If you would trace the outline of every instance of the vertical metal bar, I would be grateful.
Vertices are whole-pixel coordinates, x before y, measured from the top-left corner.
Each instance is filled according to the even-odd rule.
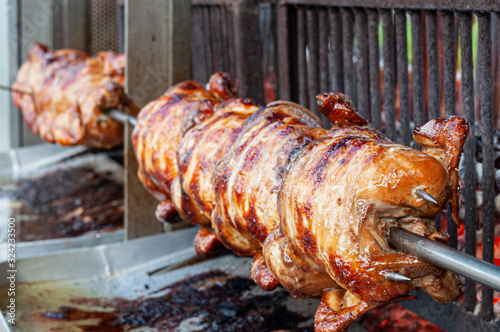
[[[328,11],[326,7],[320,7],[318,10],[319,32],[319,92],[325,92],[329,89],[328,81],[329,77],[328,62],[328,50],[329,34],[328,15]]]
[[[473,72],[472,49],[472,13],[463,12],[459,13],[460,21],[460,37],[462,84],[463,114],[470,123],[469,136],[465,143],[464,153],[465,157],[464,161],[465,167],[464,173],[465,185],[465,252],[476,257],[476,222],[477,218],[476,193],[475,142],[475,126]],[[474,310],[476,302],[476,297],[475,282],[466,278],[464,302],[466,309],[470,311]]]
[[[216,38],[217,40],[216,31],[216,27],[220,24],[216,20],[214,16],[214,6],[210,6],[205,7],[207,8],[208,22],[209,22],[205,29],[207,29],[209,33],[209,37],[207,41],[210,45],[210,53],[211,61],[210,66],[211,70],[210,71],[210,75],[217,71],[218,60],[217,51]]]
[[[234,26],[233,11],[232,13],[233,8],[230,6],[225,6],[225,12],[227,24],[227,37],[229,68],[228,70],[232,77],[236,77],[236,68],[235,49],[235,45],[234,38],[235,40],[234,31]]]
[[[220,21],[221,45],[221,50],[220,50],[222,61],[222,70],[228,72],[229,72],[230,68],[229,62],[228,37],[228,26],[226,17],[225,8],[224,6],[218,6]]]
[[[442,11],[441,13],[441,17],[443,36],[443,64],[444,86],[445,115],[451,115],[456,114],[456,72],[455,49],[455,27],[454,12]],[[451,209],[448,207],[447,216],[447,231],[450,236],[450,246],[456,248],[457,246],[457,227],[451,217]]]
[[[207,82],[206,72],[205,53],[203,34],[203,15],[201,7],[195,6],[193,9],[193,20],[192,43],[192,54],[193,80],[200,82]]]
[[[2,55],[0,59],[0,84],[7,86],[13,84],[16,79],[17,71],[21,64],[20,59],[23,56],[20,54],[22,34],[21,33],[21,14],[20,10],[22,6],[20,2],[16,1],[0,1],[0,19],[2,28],[0,30],[0,44],[5,46],[1,51]],[[12,148],[16,148],[21,146],[23,125],[22,114],[16,109],[11,100],[10,92],[3,90],[0,93],[0,118],[4,120],[0,122],[0,150],[5,151]]]
[[[329,36],[328,13],[328,9],[325,7],[320,7],[318,10],[319,32],[319,93],[327,92],[329,88],[329,84],[328,80],[329,78],[328,55],[329,55],[328,48]],[[328,128],[332,126],[324,115],[320,114],[320,117],[322,121]],[[317,109],[316,105],[314,108]]]
[[[396,41],[397,53],[397,69],[399,97],[399,109],[400,135],[401,143],[405,145],[409,145],[411,140],[410,119],[410,106],[409,97],[408,74],[407,36],[406,18],[406,14],[404,10],[395,10]]]
[[[381,110],[380,87],[379,40],[378,28],[379,26],[379,14],[377,10],[371,9],[367,9],[368,21],[368,39],[369,61],[370,101],[371,125],[380,130],[382,129]]]
[[[260,103],[264,103],[264,97],[262,61],[262,48],[259,30],[259,18],[258,11],[254,10],[258,7],[258,0],[233,0],[234,16],[235,52],[235,56],[237,63],[236,70],[237,78],[239,82],[239,91],[242,96],[249,97]]]
[[[354,37],[353,24],[354,18],[351,9],[347,8],[341,8],[342,24],[342,34],[343,68],[344,78],[344,93],[350,97],[353,101],[356,107],[357,103],[355,96],[354,76],[353,65],[353,43]]]
[[[357,107],[361,116],[366,119],[370,119],[370,111],[369,107],[370,105],[369,84],[368,53],[368,32],[367,15],[364,9],[356,9],[355,12],[356,44],[357,58],[356,64],[357,86]]]
[[[306,107],[308,106],[307,81],[306,64],[306,37],[304,32],[305,30],[305,8],[302,6],[297,6],[297,47],[298,69],[298,84],[299,104]]]
[[[494,164],[495,158],[494,135],[494,127],[492,77],[492,64],[491,20],[490,13],[477,13],[479,30],[478,51],[478,75],[480,98],[481,120],[481,135],[483,146],[482,154],[483,158],[483,181],[482,185],[483,193],[483,260],[493,263],[494,257],[494,236],[495,214],[494,197],[495,199],[495,168]],[[483,300],[481,313],[485,319],[489,320],[493,318],[493,289],[483,286],[482,296]]]
[[[412,73],[413,117],[414,125],[419,126],[425,122],[425,109],[424,105],[425,101],[424,88],[424,72],[423,74],[424,66],[423,58],[422,17],[422,11],[410,11],[411,23],[412,49]]]
[[[279,91],[279,99],[287,100],[291,99],[290,81],[291,79],[290,75],[289,40],[288,18],[289,14],[288,4],[280,2],[277,9],[277,28],[278,58]]]
[[[169,21],[170,12],[169,1],[157,0],[142,3],[131,0],[126,0],[125,5],[125,45],[126,61],[125,86],[126,92],[140,108],[147,103],[162,94],[169,85],[170,76],[168,63]],[[132,125],[125,125],[124,164],[125,168],[124,172],[125,232],[126,240],[154,234],[161,233],[163,229],[163,225],[157,221],[154,215],[155,208],[158,203],[156,199],[148,193],[137,177],[137,171],[138,165],[135,157],[131,140]],[[144,49],[150,56],[151,61],[144,61]]]
[[[308,93],[308,108],[314,113],[319,116],[320,113],[316,106],[316,96],[319,92],[319,65],[318,60],[319,60],[318,37],[318,19],[315,6],[309,6],[306,8],[307,30],[307,42],[308,60],[306,57],[307,69]]]
[[[272,37],[271,40],[272,43],[271,48],[272,53],[270,70],[269,74],[272,79],[272,86],[274,90],[274,99],[278,99],[279,90],[278,71],[278,52],[279,54],[277,35],[278,31],[277,20],[277,4],[271,4],[270,23],[270,31]]]
[[[394,27],[392,14],[392,10],[381,10],[381,18],[383,30],[383,59],[384,67],[383,71],[384,85],[384,105],[385,127],[385,135],[394,140],[396,139],[395,120],[395,77],[394,54]]]
[[[18,40],[20,44],[20,61],[22,62],[26,61],[29,53],[29,48],[34,41],[46,44],[50,48],[54,48],[53,31],[53,22],[49,19],[43,24],[34,25],[34,24],[41,13],[45,13],[47,18],[53,17],[53,12],[56,8],[51,6],[53,0],[39,0],[37,1],[19,1],[18,5],[20,9],[19,27],[21,36]],[[40,136],[33,133],[26,124],[25,121],[21,121],[22,133],[20,145],[24,146],[36,144],[44,142],[44,141]]]
[[[427,77],[428,99],[428,118],[432,119],[440,117],[440,95],[439,72],[438,49],[438,35],[437,16],[437,12],[433,11],[426,13],[426,41],[427,63]]]
[[[203,38],[205,50],[205,62],[206,66],[205,70],[207,79],[212,75],[213,71],[212,55],[211,42],[210,19],[209,10],[209,6],[202,6],[203,20],[203,29],[202,27],[203,34]]]
[[[340,10],[337,8],[329,8],[329,26],[330,32],[329,49],[328,58],[330,74],[330,90],[337,92],[345,92],[344,88],[343,59],[343,54],[342,47],[343,43],[342,28]]]
[[[221,22],[219,9],[217,5],[209,7],[210,12],[212,36],[211,36],[213,55],[214,68],[214,72],[218,72],[222,70],[223,66],[222,62],[223,60],[223,53],[226,51],[222,49],[221,32]]]
[[[191,51],[192,19],[192,11],[191,4],[181,0],[169,0],[169,11],[170,15],[168,20],[169,24],[168,47],[168,68],[169,78],[168,85],[169,87],[180,82],[181,81],[192,78],[191,57]]]
[[[496,40],[494,44],[496,48],[496,59],[492,60],[496,61],[496,68],[497,70],[492,73],[497,76],[493,78],[494,90],[493,98],[496,103],[494,109],[496,120],[495,128],[499,127],[500,121],[500,114],[498,114],[500,110],[500,12],[496,12],[494,16],[491,17],[493,21],[493,17],[496,19],[496,23],[495,32]],[[500,181],[496,180],[497,187],[500,188]]]
[[[427,77],[428,99],[428,119],[434,119],[440,117],[440,85],[439,70],[438,35],[438,28],[437,11],[426,12],[426,40],[427,62]],[[436,219],[436,230],[441,232],[441,219],[439,214]]]
[[[455,48],[455,29],[454,12],[442,11],[441,13],[441,17],[443,36],[443,56],[444,60],[443,64],[444,80],[445,115],[451,115],[456,114],[456,100],[455,83],[456,71]]]
[[[263,76],[266,86],[266,102],[270,102],[271,100],[275,100],[274,94],[275,82],[275,63],[274,59],[275,53],[274,37],[275,27],[273,27],[273,15],[271,3],[259,3],[259,25],[261,35],[262,51],[262,60]]]
[[[90,5],[88,1],[78,1],[64,0],[61,1],[62,17],[62,37],[61,48],[68,48],[75,49],[86,52],[88,43],[87,38],[87,31],[89,31],[87,16]],[[120,26],[118,27],[119,33],[119,38],[122,42],[118,44],[123,45],[122,34],[119,32],[123,32]],[[123,52],[122,48],[121,52]]]

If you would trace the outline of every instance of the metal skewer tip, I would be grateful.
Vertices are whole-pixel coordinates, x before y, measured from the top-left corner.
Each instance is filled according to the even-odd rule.
[[[426,201],[431,203],[438,204],[438,202],[428,193],[425,190],[421,189],[416,189],[415,192],[415,194]]]
[[[119,122],[125,125],[128,121],[131,125],[136,126],[137,124],[137,120],[134,116],[129,115],[122,111],[114,109],[109,109],[111,110],[107,110],[105,115],[106,115]]]
[[[400,282],[407,281],[411,281],[411,279],[405,276],[395,272],[385,272],[384,275],[388,280],[396,281]]]

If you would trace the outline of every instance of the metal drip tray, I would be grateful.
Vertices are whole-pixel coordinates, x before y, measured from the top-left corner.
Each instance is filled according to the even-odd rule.
[[[194,252],[192,241],[197,231],[196,227],[125,242],[75,250],[43,257],[22,259],[17,262],[17,279],[16,300],[17,328],[22,331],[62,329],[66,331],[164,331],[236,331],[251,330],[274,331],[278,330],[301,331],[312,331],[314,314],[319,304],[318,300],[293,299],[282,287],[270,292],[263,292],[250,278],[251,260],[229,255],[192,264]],[[6,287],[7,275],[2,275],[2,288]],[[1,298],[0,303],[5,309],[8,299]],[[8,269],[5,263],[0,266],[2,273]],[[355,325],[351,331],[361,329]]]
[[[11,174],[0,179],[0,216],[4,221],[13,216],[16,221],[16,230],[17,258],[38,256],[53,252],[120,241],[124,240],[123,221],[123,167],[104,154],[88,154],[55,164],[53,162],[60,160],[57,156],[64,159],[81,149],[56,151],[50,146],[43,145],[36,148],[31,148],[31,153],[39,157],[16,168],[0,168],[0,174]],[[6,245],[6,223],[1,223],[0,228],[0,261],[5,261],[7,252]],[[34,167],[25,165],[39,165]]]

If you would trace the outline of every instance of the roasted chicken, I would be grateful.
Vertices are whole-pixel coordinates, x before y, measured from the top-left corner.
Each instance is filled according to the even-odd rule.
[[[164,200],[157,214],[162,218],[176,210],[186,220],[204,227],[195,239],[195,249],[201,255],[212,254],[222,244],[240,256],[253,257],[252,278],[265,290],[273,289],[280,284],[296,297],[315,297],[323,299],[315,317],[315,331],[342,331],[367,310],[383,305],[414,298],[407,295],[413,289],[423,290],[440,303],[448,303],[458,296],[460,288],[458,278],[454,274],[415,257],[395,250],[387,243],[387,232],[391,226],[398,226],[445,244],[449,236],[434,229],[434,217],[451,202],[454,216],[457,212],[457,166],[468,129],[467,120],[457,117],[433,120],[414,130],[414,138],[422,148],[422,152],[395,143],[376,130],[366,126],[367,122],[356,113],[350,99],[340,93],[326,93],[318,96],[318,108],[334,125],[330,130],[324,129],[320,120],[308,110],[292,102],[277,101],[262,109],[250,100],[229,98],[233,93],[219,95],[192,82],[186,82],[175,87],[142,110],[134,137],[135,148],[141,167],[139,174],[142,181],[159,199]],[[390,271],[408,277],[411,281],[394,281],[386,276]],[[438,203],[424,201],[418,191],[424,191]],[[222,83],[225,77],[219,74],[218,79]]]
[[[432,146],[434,156],[393,143],[379,133],[364,127],[343,127],[331,130],[327,136],[303,146],[290,156],[285,177],[278,198],[278,209],[280,213],[280,226],[265,242],[263,252],[267,265],[282,285],[293,294],[300,297],[322,296],[322,306],[316,316],[316,331],[342,330],[365,311],[380,305],[408,299],[406,294],[413,289],[421,289],[441,303],[448,303],[459,295],[459,281],[454,274],[410,255],[393,250],[387,243],[387,231],[390,226],[398,226],[441,242],[447,242],[447,235],[434,229],[434,218],[456,195],[455,170],[468,129],[466,120],[456,117],[434,120],[414,130],[414,138],[426,151]],[[333,94],[325,94],[318,97],[321,112],[333,121],[332,102],[338,98]],[[407,282],[391,281],[385,275],[389,272],[396,272],[412,279]],[[436,200],[437,204],[427,202],[416,194],[415,190],[424,190]]]
[[[155,215],[162,221],[177,220],[176,215],[189,222],[203,227],[195,239],[195,249],[202,257],[218,252],[223,245],[243,257],[253,257],[252,279],[264,289],[269,290],[282,284],[293,296],[322,298],[315,319],[315,331],[343,331],[364,312],[382,305],[412,299],[408,294],[413,289],[423,290],[438,302],[449,303],[459,295],[460,284],[456,275],[413,256],[395,250],[386,242],[390,227],[398,226],[436,241],[447,243],[448,235],[434,228],[434,217],[450,203],[454,220],[458,222],[458,164],[468,129],[467,121],[459,117],[435,119],[415,129],[413,137],[423,150],[419,151],[394,143],[378,131],[367,126],[368,122],[357,114],[349,98],[339,93],[326,93],[318,96],[318,108],[334,126],[326,130],[318,117],[308,110],[292,102],[278,101],[262,108],[250,99],[236,98],[236,84],[225,72],[213,74],[206,89],[194,81],[181,82],[141,109],[132,137],[134,148],[139,165],[138,176],[146,188],[160,201]],[[12,94],[15,105],[20,108],[29,127],[48,141],[65,145],[84,144],[100,148],[110,148],[123,140],[123,127],[105,115],[106,109],[115,108],[135,116],[138,107],[123,92],[124,56],[106,51],[94,57],[74,50],[49,51],[44,45],[34,44],[28,60],[20,69]],[[393,272],[406,277],[410,281],[395,281],[387,276]],[[424,200],[419,192],[425,192],[431,200]]]
[[[110,148],[123,142],[123,126],[105,115],[106,109],[117,109],[134,116],[138,113],[139,109],[124,92],[124,77],[125,55],[108,52],[102,52],[93,57],[79,51],[67,49],[54,51],[49,51],[46,46],[36,43],[31,46],[29,54],[29,60],[23,64],[18,73],[16,81],[12,87],[12,98],[15,106],[21,109],[26,123],[33,132],[39,134],[48,142],[54,142],[64,145],[84,144],[96,148]]]

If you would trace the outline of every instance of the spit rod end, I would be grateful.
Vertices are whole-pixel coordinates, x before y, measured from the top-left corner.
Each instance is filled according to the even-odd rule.
[[[416,189],[415,192],[416,195],[421,198],[428,202],[433,203],[437,205],[438,203],[431,195],[424,190],[422,189]]]
[[[388,280],[402,282],[407,281],[411,281],[411,279],[401,274],[394,272],[385,272],[384,275]]]

